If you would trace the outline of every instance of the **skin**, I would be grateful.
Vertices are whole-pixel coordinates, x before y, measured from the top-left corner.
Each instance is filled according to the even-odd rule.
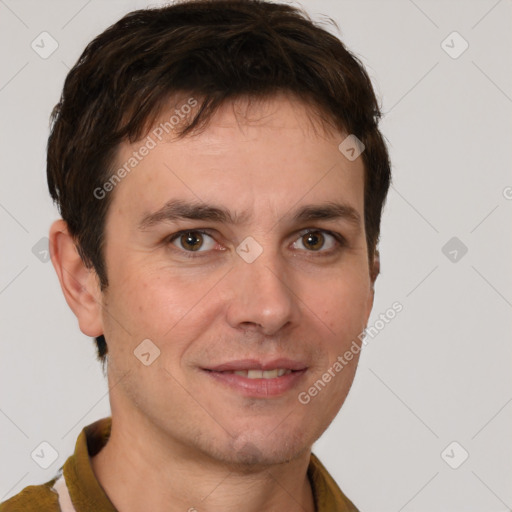
[[[279,95],[250,106],[243,100],[223,106],[201,133],[160,143],[116,186],[106,222],[106,258],[109,286],[102,294],[95,272],[83,266],[63,220],[54,221],[50,231],[51,257],[68,304],[76,315],[82,332],[90,337],[104,334],[108,344],[108,377],[113,422],[110,440],[102,451],[92,459],[93,470],[115,507],[122,512],[185,510],[211,511],[314,510],[311,488],[306,475],[312,445],[328,427],[345,401],[356,371],[359,354],[305,406],[298,401],[298,393],[306,390],[346,351],[365,327],[372,308],[378,259],[369,266],[364,223],[356,226],[345,219],[321,220],[299,224],[289,222],[288,214],[304,204],[343,201],[364,217],[364,169],[361,157],[349,162],[337,149],[345,134],[323,131],[302,103],[290,97]],[[245,396],[215,380],[201,368],[237,359],[270,359],[285,357],[305,362],[308,368],[295,388],[279,396],[257,398]],[[143,216],[158,209],[171,198],[217,204],[236,212],[248,211],[248,218],[239,225],[197,220],[166,222],[141,232],[137,226]],[[211,236],[203,236],[200,257],[187,259],[183,238],[169,243],[169,237],[180,230],[208,229]],[[252,264],[245,261],[234,250],[248,236],[254,237],[264,251]],[[149,367],[142,364],[133,353],[142,340],[150,338],[161,354]],[[337,232],[347,239],[343,247],[327,232],[315,252],[301,231],[307,228]],[[116,163],[121,166],[142,143],[120,145]]]

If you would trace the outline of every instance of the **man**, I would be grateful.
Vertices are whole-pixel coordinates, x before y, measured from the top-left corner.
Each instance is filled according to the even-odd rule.
[[[84,334],[96,338],[99,358],[107,367],[112,415],[84,428],[77,441],[75,452],[49,483],[29,487],[0,506],[0,511],[236,511],[357,511],[310,449],[336,416],[351,387],[372,303],[379,264],[377,247],[381,213],[390,181],[389,155],[377,126],[379,111],[371,83],[363,68],[338,39],[311,22],[304,13],[288,5],[248,0],[178,2],[168,7],[132,12],[92,41],[68,75],[49,137],[47,171],[50,192],[63,217],[50,226],[51,257],[66,299]]]

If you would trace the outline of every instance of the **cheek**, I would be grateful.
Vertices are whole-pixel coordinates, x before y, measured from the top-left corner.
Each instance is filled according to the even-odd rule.
[[[212,291],[205,300],[205,294],[212,286],[208,280],[199,283],[192,279],[162,270],[161,272],[143,273],[128,273],[121,283],[116,283],[116,293],[112,300],[112,314],[120,325],[113,327],[120,331],[120,335],[124,340],[127,334],[136,343],[148,338],[160,347],[168,347],[172,341],[172,352],[177,353],[202,332],[206,331],[206,325],[210,322],[212,297],[216,294]]]
[[[335,344],[338,344],[358,335],[365,328],[368,303],[370,296],[370,285],[364,275],[358,275],[354,273],[350,276],[333,277],[325,281],[322,286],[319,286],[313,294],[308,294],[306,303],[311,304],[311,309],[321,317],[326,326],[330,329]]]

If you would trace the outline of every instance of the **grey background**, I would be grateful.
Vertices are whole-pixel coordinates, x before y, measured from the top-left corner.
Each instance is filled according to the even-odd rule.
[[[404,308],[363,350],[356,379],[341,413],[313,448],[339,484],[362,512],[437,511],[492,512],[512,509],[512,354],[510,314],[512,305],[511,247],[512,181],[511,169],[512,103],[512,1],[304,0],[300,2],[317,21],[331,15],[340,25],[342,39],[362,60],[370,73],[385,114],[381,127],[390,145],[394,176],[382,224],[382,273],[376,285],[376,299],[370,325],[397,300]],[[107,385],[95,356],[94,343],[79,331],[78,323],[65,302],[54,269],[37,245],[58,215],[48,196],[45,172],[45,149],[50,111],[58,98],[65,76],[85,46],[96,35],[131,9],[147,6],[146,1],[28,1],[0,0],[1,79],[0,219],[2,242],[0,269],[1,356],[0,435],[1,470],[0,502],[28,485],[47,482],[72,452],[77,435],[85,425],[110,414]],[[45,440],[58,451],[58,457],[48,469],[40,468],[29,455]],[[53,54],[44,60],[30,46],[46,30],[60,45]],[[455,30],[470,46],[456,59],[448,55],[441,43]],[[440,454],[455,440],[470,456],[457,470],[446,464],[460,462],[461,447]],[[452,35],[445,44],[452,53],[461,50],[463,41]],[[455,246],[441,250],[453,236],[469,249],[465,255]]]

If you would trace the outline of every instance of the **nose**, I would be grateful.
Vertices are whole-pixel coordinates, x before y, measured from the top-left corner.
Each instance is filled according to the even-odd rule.
[[[230,301],[227,313],[227,321],[235,329],[257,331],[266,335],[273,335],[277,333],[287,325],[296,323],[299,316],[299,300],[293,288],[293,284],[287,277],[284,266],[277,255],[268,254],[271,251],[264,251],[256,260],[250,263],[240,259],[234,263],[235,267],[230,273]]]

